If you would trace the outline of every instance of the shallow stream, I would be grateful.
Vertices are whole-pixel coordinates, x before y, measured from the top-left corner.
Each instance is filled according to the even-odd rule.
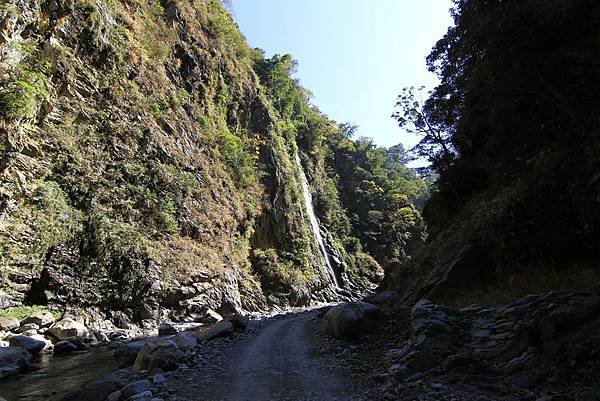
[[[113,355],[113,350],[103,347],[97,347],[80,354],[57,357],[52,354],[42,354],[34,361],[39,369],[8,377],[0,380],[0,399],[3,398],[7,401],[57,401],[70,391],[78,389],[85,382],[97,378],[118,368],[119,362]]]

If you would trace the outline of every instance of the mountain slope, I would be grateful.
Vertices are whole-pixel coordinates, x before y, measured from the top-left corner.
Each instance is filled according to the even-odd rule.
[[[106,312],[119,311],[138,323],[182,318],[206,307],[216,308],[229,303],[252,311],[274,305],[303,305],[312,301],[340,298],[333,290],[306,213],[296,155],[300,155],[313,189],[327,247],[336,270],[350,292],[360,292],[381,278],[381,267],[351,233],[353,223],[339,195],[338,170],[324,159],[330,147],[357,147],[335,124],[310,104],[308,96],[295,97],[292,110],[281,94],[307,92],[291,77],[292,71],[268,62],[260,52],[249,49],[242,34],[218,1],[37,0],[24,3],[16,0],[3,3],[0,9],[1,50],[0,81],[0,250],[2,307],[16,306],[23,302],[64,309],[74,307]],[[406,194],[392,208],[402,207],[407,218],[402,239],[420,241],[415,231],[421,218]],[[380,163],[363,165],[365,177],[385,176]],[[395,167],[420,189],[420,180],[402,166]],[[352,163],[342,174],[352,174],[358,167]],[[381,190],[385,193],[400,190],[396,184]],[[405,243],[395,244],[402,258]],[[374,152],[373,145],[362,153]]]

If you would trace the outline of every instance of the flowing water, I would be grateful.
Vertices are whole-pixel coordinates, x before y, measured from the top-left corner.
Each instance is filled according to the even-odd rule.
[[[330,278],[334,289],[338,289],[339,287],[338,281],[334,270],[321,233],[319,223],[314,211],[313,201],[307,178],[302,167],[298,153],[295,157],[300,173],[303,195],[307,212],[315,239],[316,242],[321,252],[325,268]]]
[[[40,369],[2,379],[0,379],[0,397],[8,401],[58,401],[66,394],[79,388],[85,382],[100,377],[109,372],[118,368],[119,361],[114,358],[113,351],[105,347],[99,347],[80,354],[58,357],[51,354],[41,354],[35,362]]]

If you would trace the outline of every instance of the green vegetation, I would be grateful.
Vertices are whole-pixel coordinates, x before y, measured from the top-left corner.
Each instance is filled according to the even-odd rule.
[[[311,155],[303,159],[307,164],[308,174],[313,181],[316,207],[321,220],[340,244],[348,243],[347,238],[360,241],[364,250],[384,264],[406,260],[410,251],[425,238],[425,228],[415,204],[423,205],[429,194],[427,184],[417,176],[415,172],[405,166],[406,160],[402,158],[402,145],[388,149],[377,147],[369,138],[350,139],[349,125],[338,126],[309,103],[310,93],[300,86],[292,77],[296,64],[290,55],[278,55],[266,60],[262,51],[254,50],[253,55],[255,69],[285,126],[284,136],[292,153],[296,147],[305,155]]]
[[[4,309],[0,309],[0,317],[13,317],[21,321],[30,316],[32,313],[37,312],[47,311],[51,312],[54,318],[58,320],[61,316],[61,313],[54,311],[50,311],[47,307],[43,306],[23,306],[19,307]]]
[[[219,142],[219,147],[221,158],[227,167],[228,171],[239,186],[243,188],[252,185],[256,180],[256,173],[251,153],[246,148],[244,144],[240,138],[232,133],[224,126],[220,133]]]
[[[80,266],[82,274],[92,274],[99,279],[98,285],[99,293],[106,298],[103,302],[117,309],[133,304],[140,299],[148,284],[149,249],[151,245],[147,237],[142,234],[138,228],[130,224],[101,215],[97,215],[92,217],[87,221],[80,244],[84,263]]]
[[[164,287],[201,275],[222,277],[225,271],[244,277],[240,291],[251,289],[257,305],[269,302],[299,304],[328,283],[306,214],[298,168],[294,156],[299,155],[313,194],[316,210],[330,242],[348,267],[350,279],[368,286],[380,276],[380,265],[407,258],[410,246],[424,237],[417,205],[427,197],[427,185],[389,151],[362,139],[355,139],[310,104],[310,93],[292,78],[296,62],[288,55],[267,58],[260,50],[250,50],[230,15],[217,0],[168,1],[144,0],[133,5],[116,0],[78,0],[57,19],[43,15],[41,23],[30,21],[32,41],[5,44],[19,49],[16,65],[2,65],[0,103],[4,130],[0,143],[11,152],[1,179],[0,266],[3,288],[10,296],[24,287],[9,282],[22,270],[34,275],[46,267],[80,283],[82,292],[53,290],[58,300],[105,309],[132,309],[148,300],[151,285],[158,280]],[[48,46],[46,38],[59,29],[62,37]]]
[[[264,287],[269,289],[274,292],[280,291],[284,292],[290,288],[301,288],[306,285],[310,278],[310,273],[304,272],[293,265],[289,257],[285,258],[280,257],[275,249],[267,249],[263,250],[257,249],[253,251],[253,266],[259,273]]]
[[[36,219],[35,224],[39,237],[39,242],[36,246],[38,254],[45,255],[47,251],[53,249],[54,247],[72,240],[79,234],[82,228],[82,213],[69,205],[65,194],[56,182],[49,181],[37,190],[32,199],[36,212]]]
[[[458,0],[453,14],[455,24],[436,45],[427,60],[429,69],[437,73],[441,81],[424,102],[418,102],[414,88],[405,89],[398,99],[397,122],[423,137],[412,152],[428,158],[439,178],[433,185],[432,197],[423,210],[432,240],[423,250],[416,264],[426,261],[436,266],[451,260],[466,243],[482,248],[490,259],[485,265],[490,276],[497,277],[502,292],[514,295],[563,288],[583,288],[587,275],[572,275],[573,265],[597,265],[600,247],[600,179],[600,147],[596,138],[600,118],[598,97],[594,89],[599,85],[598,76],[585,73],[595,69],[600,60],[593,34],[600,11],[599,5],[580,0],[560,4],[536,0],[520,2],[475,2]]]
[[[231,16],[223,6],[220,0],[209,0],[210,6],[208,16],[209,28],[212,34],[221,42],[222,46],[233,50],[235,56],[242,60],[242,61],[249,56],[250,50],[243,35],[238,28],[231,17]]]
[[[49,95],[50,84],[48,78],[42,72],[28,71],[18,71],[15,77],[0,94],[0,108],[5,117],[9,119],[32,118],[36,115],[42,100]]]
[[[181,107],[185,106],[189,104],[192,98],[191,95],[186,88],[182,87],[178,89],[173,98],[173,105],[176,109],[176,107]]]

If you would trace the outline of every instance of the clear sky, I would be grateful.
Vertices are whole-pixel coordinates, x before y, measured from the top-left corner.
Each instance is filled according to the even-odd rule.
[[[451,0],[233,0],[233,15],[251,46],[263,48],[268,55],[291,53],[299,63],[297,77],[314,95],[312,102],[331,118],[339,122],[350,122],[359,126],[357,136],[370,136],[381,146],[391,146],[401,142],[411,147],[418,139],[401,131],[392,118],[396,98],[404,86],[434,86],[437,81],[435,75],[427,71],[425,58],[437,40],[443,36],[451,22],[449,10],[452,5]]]

